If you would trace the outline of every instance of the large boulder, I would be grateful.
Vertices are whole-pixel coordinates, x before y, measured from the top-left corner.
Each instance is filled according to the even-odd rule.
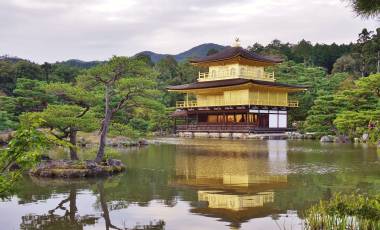
[[[347,144],[352,143],[349,137],[344,135],[338,135],[340,136],[335,137],[334,142],[337,143],[342,143]]]
[[[107,162],[108,166],[123,166],[123,162],[122,164],[121,160],[113,159],[108,159]]]
[[[361,139],[362,142],[365,143],[369,141],[369,134],[367,133],[363,133]]]
[[[329,135],[325,135],[324,137],[323,135],[320,139],[320,143],[321,142],[325,143],[334,142],[334,136]]]

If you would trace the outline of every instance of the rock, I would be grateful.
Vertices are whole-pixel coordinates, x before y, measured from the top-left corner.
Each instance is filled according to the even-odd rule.
[[[1,132],[0,135],[0,146],[3,145],[7,145],[9,142],[13,137],[13,133],[10,131],[8,132]]]
[[[354,143],[360,143],[360,139],[356,137],[355,139],[354,137]]]
[[[335,136],[334,142],[337,143],[342,143],[346,144],[351,143],[351,141],[349,137],[344,135],[340,135],[336,137]]]
[[[16,163],[12,163],[10,167],[9,166],[9,171],[15,171],[21,169],[20,165]]]
[[[298,132],[292,132],[288,133],[288,135],[289,139],[304,139],[304,135]]]
[[[368,142],[369,138],[369,134],[367,133],[363,133],[362,138],[361,136],[361,141],[365,143]]]
[[[51,159],[48,155],[44,154],[43,154],[40,156],[40,160],[45,161],[51,160]]]
[[[85,161],[86,167],[86,168],[91,169],[96,168],[97,167],[97,163],[95,161],[91,160],[87,160]]]
[[[138,145],[141,146],[148,145],[148,141],[144,139],[142,139],[138,141]]]
[[[326,143],[330,142],[334,142],[334,137],[330,135],[325,135],[327,136],[323,136],[320,138],[320,142]]]
[[[380,139],[377,144],[377,148],[380,148]]]
[[[304,136],[305,139],[316,139],[316,134],[311,132],[307,132],[309,133],[305,133]]]
[[[108,165],[111,166],[122,166],[123,164],[120,160],[114,159],[108,159],[107,162]]]

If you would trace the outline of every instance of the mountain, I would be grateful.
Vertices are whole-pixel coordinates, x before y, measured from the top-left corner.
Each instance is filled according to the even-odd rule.
[[[205,57],[210,49],[214,49],[219,51],[227,47],[212,43],[206,43],[194,47],[188,50],[178,54],[173,55],[169,54],[161,54],[150,51],[144,51],[136,54],[136,55],[143,54],[149,56],[154,63],[169,55],[174,57],[177,62],[183,61],[189,58],[201,57]],[[62,64],[73,67],[84,68],[91,68],[106,61],[84,61],[76,59],[70,59],[68,60],[59,62],[55,62],[58,64]],[[5,56],[0,56],[0,60],[6,60],[16,62],[25,59],[3,55]]]
[[[59,62],[56,63],[62,64],[73,67],[84,68],[90,68],[95,66],[104,62],[100,61],[84,61],[76,59],[68,59],[70,60]]]
[[[172,55],[178,63],[179,62],[185,60],[189,58],[199,57],[203,57],[207,56],[207,52],[211,49],[215,49],[215,50],[219,51],[227,47],[220,45],[212,43],[205,43],[192,48],[184,52],[178,54]],[[150,56],[151,60],[155,63],[157,62],[166,56],[171,55],[169,54],[161,54],[150,51],[144,51],[137,54],[135,55],[143,54],[149,56]]]

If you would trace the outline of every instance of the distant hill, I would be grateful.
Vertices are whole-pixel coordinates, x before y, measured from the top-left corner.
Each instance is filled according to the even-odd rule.
[[[104,62],[105,61],[84,61],[76,59],[68,59],[70,60],[59,62],[57,62],[57,63],[66,65],[74,67],[83,68],[90,68],[95,66]]]
[[[185,60],[189,58],[200,57],[205,57],[210,49],[214,49],[219,51],[227,47],[220,45],[212,43],[205,43],[192,48],[184,52],[178,54],[172,55],[175,59],[175,60],[179,62]],[[161,54],[150,51],[144,51],[137,54],[136,55],[140,54],[144,54],[150,56],[151,60],[155,63],[157,62],[166,56],[171,55],[169,54]]]
[[[2,55],[4,56],[0,56],[0,60],[4,60],[15,63],[19,61],[25,61],[27,60],[18,57],[6,55]]]
[[[202,57],[207,56],[207,52],[211,49],[215,49],[215,50],[219,51],[227,47],[212,43],[206,43],[194,47],[188,50],[175,55],[167,54],[161,54],[150,51],[144,51],[136,54],[136,55],[140,54],[144,54],[150,56],[151,60],[155,63],[165,57],[169,55],[174,57],[177,62],[183,61],[189,58]],[[91,68],[106,61],[84,61],[77,59],[70,59],[68,60],[59,62],[55,62],[58,64],[62,64],[74,67],[83,68]],[[4,55],[5,56],[0,56],[0,60],[6,60],[16,62],[22,60],[26,60],[21,58]]]

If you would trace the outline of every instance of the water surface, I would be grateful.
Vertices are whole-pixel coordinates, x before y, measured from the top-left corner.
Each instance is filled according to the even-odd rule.
[[[297,141],[275,140],[264,141],[242,140],[192,139],[164,139],[158,144],[142,148],[124,149],[113,149],[111,152],[121,158],[127,165],[127,170],[124,174],[106,179],[78,180],[54,180],[25,177],[19,185],[16,194],[9,199],[0,202],[0,229],[233,229],[302,229],[303,212],[321,199],[327,199],[337,192],[346,193],[362,193],[375,194],[380,191],[380,160],[375,148],[364,145],[348,145],[326,144],[310,141]],[[62,157],[66,154],[58,150],[51,154],[55,157]],[[82,157],[89,157],[91,150],[82,150]]]

